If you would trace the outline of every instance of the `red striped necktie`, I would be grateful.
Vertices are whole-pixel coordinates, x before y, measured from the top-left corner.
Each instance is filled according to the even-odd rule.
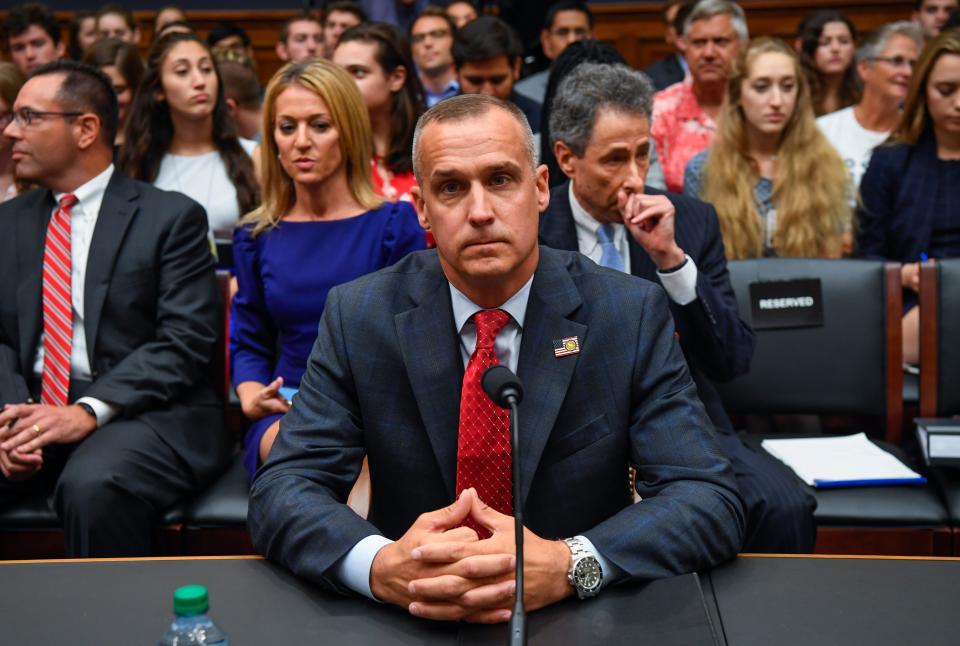
[[[71,209],[79,202],[75,195],[69,194],[62,198],[48,225],[43,262],[43,283],[42,292],[43,314],[43,343],[44,353],[41,396],[41,401],[45,404],[64,407],[68,402],[69,385],[71,368],[72,322]]]
[[[456,493],[458,497],[464,489],[474,487],[482,501],[499,512],[508,515],[512,514],[511,463],[511,443],[508,411],[497,406],[482,389],[481,380],[486,369],[499,362],[494,350],[495,339],[510,317],[504,310],[480,310],[473,317],[477,331],[476,347],[468,362],[462,387],[458,441]],[[490,535],[488,531],[479,529],[469,518],[464,524],[478,531],[482,538]]]

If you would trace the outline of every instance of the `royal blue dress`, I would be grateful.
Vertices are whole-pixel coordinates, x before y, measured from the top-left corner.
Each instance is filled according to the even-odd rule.
[[[253,380],[267,385],[280,375],[287,387],[298,388],[317,333],[327,294],[331,288],[392,264],[412,251],[425,248],[425,236],[412,206],[407,202],[387,203],[378,208],[350,218],[330,221],[282,221],[274,228],[265,230],[255,237],[251,235],[252,227],[238,227],[234,234],[233,251],[238,290],[232,301],[231,345],[233,385]],[[266,429],[282,415],[271,415],[252,423],[244,441],[244,462],[251,479],[258,465],[260,440]]]

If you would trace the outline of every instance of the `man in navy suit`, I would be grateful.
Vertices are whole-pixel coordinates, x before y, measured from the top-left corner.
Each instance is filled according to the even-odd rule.
[[[722,240],[714,208],[706,203],[644,187],[650,146],[649,125],[653,89],[644,76],[623,66],[584,64],[575,69],[561,84],[552,107],[550,129],[558,165],[571,180],[553,190],[548,210],[542,216],[539,242],[552,248],[578,250],[601,264],[662,284],[667,292],[680,343],[698,387],[698,393],[719,433],[719,443],[731,461],[748,514],[744,551],[805,552],[813,549],[815,499],[792,473],[773,458],[753,451],[737,437],[711,380],[726,381],[748,372],[753,350],[753,333],[738,315],[735,297],[729,282]]]
[[[579,254],[537,245],[538,215],[550,200],[545,166],[536,167],[532,132],[518,108],[491,96],[468,95],[441,101],[420,119],[414,140],[415,196],[422,223],[433,231],[438,247],[331,291],[303,382],[268,459],[252,485],[249,518],[252,539],[269,558],[331,590],[364,594],[405,608],[420,617],[488,622],[507,621],[513,601],[513,518],[477,495],[487,481],[462,479],[465,464],[491,465],[495,456],[461,453],[472,408],[486,406],[482,398],[469,401],[471,366],[481,352],[492,353],[524,381],[526,393],[520,407],[520,483],[525,523],[525,602],[533,610],[575,594],[584,599],[617,582],[669,576],[710,567],[734,555],[741,546],[744,518],[731,467],[722,455],[675,336],[664,292],[654,284],[597,266]],[[365,455],[369,458],[372,494],[368,519],[359,517],[344,504]],[[483,474],[498,481],[494,496],[509,491],[509,471]],[[636,468],[639,504],[625,485],[628,467]],[[494,340],[481,322],[490,315],[502,318]]]

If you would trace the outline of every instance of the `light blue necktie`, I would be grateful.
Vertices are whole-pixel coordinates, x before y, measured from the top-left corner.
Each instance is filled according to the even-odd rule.
[[[611,223],[601,224],[597,231],[597,235],[601,246],[602,253],[600,261],[601,266],[613,269],[622,272],[625,270],[623,257],[614,242],[614,228],[612,224]]]

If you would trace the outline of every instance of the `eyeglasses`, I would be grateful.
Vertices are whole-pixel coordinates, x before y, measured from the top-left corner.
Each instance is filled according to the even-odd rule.
[[[913,70],[917,63],[917,59],[911,59],[901,56],[896,56],[894,57],[873,57],[869,59],[872,61],[884,62],[894,67],[902,67],[906,66]]]
[[[452,33],[446,29],[437,29],[431,31],[415,34],[413,34],[411,39],[413,44],[419,44],[425,41],[427,37],[429,37],[434,40],[438,40],[442,38],[449,37]]]
[[[7,121],[4,128],[12,121],[16,122],[18,126],[25,128],[30,127],[33,123],[35,119],[51,116],[57,116],[65,118],[71,118],[80,116],[84,114],[83,112],[38,111],[27,108],[23,108],[6,116]]]

